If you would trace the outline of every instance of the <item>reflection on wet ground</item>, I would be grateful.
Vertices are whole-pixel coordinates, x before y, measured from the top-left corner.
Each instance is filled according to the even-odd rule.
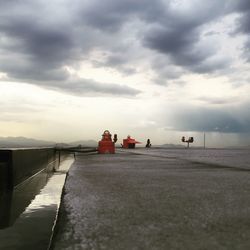
[[[60,167],[56,173],[48,173],[44,171],[29,179],[17,187],[11,192],[0,193],[0,248],[5,250],[10,249],[47,249],[52,233],[53,228],[60,202],[62,188],[64,184],[67,171],[74,160],[73,158],[68,158],[61,163]]]

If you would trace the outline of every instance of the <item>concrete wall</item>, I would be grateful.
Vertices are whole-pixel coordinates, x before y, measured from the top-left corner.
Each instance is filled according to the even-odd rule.
[[[8,187],[8,183],[5,178],[6,178],[7,175],[8,177],[8,164],[1,162],[0,163],[0,190],[7,189]]]
[[[7,150],[0,150],[0,191],[2,190],[9,189],[13,186],[12,183],[12,182],[9,177],[12,175],[11,164],[11,151]]]
[[[43,169],[46,169],[48,165],[49,166],[51,171],[57,164],[56,163],[56,152],[54,148],[43,148],[41,149],[25,149],[13,150],[12,153],[12,160],[13,178],[13,182],[14,186],[20,183],[29,177],[33,175],[39,171]]]
[[[10,189],[19,184],[26,179],[30,177],[38,172],[43,169],[45,169],[48,171],[52,171],[58,168],[59,164],[59,161],[66,157],[64,156],[70,154],[63,152],[60,153],[53,148],[33,148],[31,149],[18,149],[0,150],[0,190],[6,189],[6,187]]]

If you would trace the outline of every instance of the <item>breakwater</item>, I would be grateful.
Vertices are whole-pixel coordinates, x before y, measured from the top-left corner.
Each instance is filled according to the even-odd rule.
[[[28,178],[39,172],[43,170],[52,171],[57,169],[59,165],[60,161],[62,161],[64,157],[71,153],[69,152],[61,152],[61,151],[51,147],[52,148],[39,148],[17,149],[4,149],[0,150],[0,190],[10,190]]]

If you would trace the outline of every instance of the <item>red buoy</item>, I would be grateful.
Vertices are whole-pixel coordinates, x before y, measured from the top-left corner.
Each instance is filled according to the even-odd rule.
[[[112,141],[112,136],[108,130],[105,130],[102,136],[102,140],[98,142],[98,153],[103,154],[110,154],[108,153],[114,154],[115,152],[115,143],[117,140],[117,136],[115,133],[114,137],[114,141]]]
[[[135,144],[136,144],[140,143],[139,144],[141,143],[132,138],[131,138],[128,134],[127,139],[123,139],[123,143],[122,147],[125,148],[135,148]]]

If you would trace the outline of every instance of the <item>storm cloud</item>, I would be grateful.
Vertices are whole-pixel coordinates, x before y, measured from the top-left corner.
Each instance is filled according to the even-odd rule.
[[[124,24],[125,23],[134,18],[137,17],[150,22],[155,20],[159,15],[163,15],[165,6],[162,2],[158,0],[154,1],[146,0],[140,0],[136,1],[130,0],[120,1],[108,0],[102,1],[94,0],[80,7],[80,12],[82,19],[89,25],[94,28],[111,32],[115,32],[121,29]]]
[[[133,96],[141,92],[128,86],[124,86],[118,83],[114,84],[97,82],[93,80],[71,76],[65,68],[68,65],[77,65],[87,54],[95,43],[91,38],[93,39],[94,34],[88,34],[87,29],[83,29],[79,26],[74,27],[74,20],[63,15],[56,17],[48,16],[56,6],[45,6],[40,2],[32,2],[26,1],[24,4],[17,1],[14,1],[7,4],[3,3],[1,10],[4,11],[0,25],[0,31],[2,36],[0,49],[1,53],[0,71],[7,74],[8,78],[11,80],[27,81],[26,82],[75,94],[83,94],[92,93],[125,96]],[[34,10],[39,8],[39,11],[34,12]],[[85,36],[80,33],[86,32]],[[53,8],[48,10],[47,7]]]
[[[226,107],[220,109],[216,108],[197,107],[193,106],[186,107],[182,107],[182,109],[177,109],[174,116],[171,120],[170,124],[167,125],[167,127],[172,127],[178,131],[187,131],[210,132],[233,133],[250,133],[250,116],[248,110],[249,103],[246,104],[233,108],[224,108]],[[225,104],[220,101],[219,105],[220,104]],[[215,103],[218,104],[218,101]]]
[[[126,96],[128,97],[135,96],[140,93],[141,93],[141,91],[124,85],[120,85],[112,83],[100,83],[90,79],[76,78],[77,79],[73,79],[65,81],[56,81],[46,82],[42,85],[44,86],[53,89],[65,92],[74,94],[75,95],[86,96],[90,95],[91,96],[95,96],[96,94],[100,95],[119,96]]]
[[[92,91],[98,93],[119,93],[133,96],[140,92],[132,87],[123,88],[121,83],[117,82],[117,91],[113,86],[109,88],[103,83],[94,81],[90,82],[84,78],[72,80],[72,76],[65,69],[65,65],[78,68],[81,63],[85,61],[91,62],[94,67],[106,67],[114,69],[124,75],[136,74],[138,70],[138,65],[147,61],[157,78],[172,79],[179,78],[183,75],[190,73],[201,74],[212,74],[230,68],[234,61],[228,55],[220,53],[220,46],[209,41],[210,37],[203,34],[216,34],[216,31],[205,30],[228,15],[235,13],[239,15],[234,30],[235,34],[243,33],[248,37],[250,32],[249,25],[249,1],[243,0],[238,2],[230,1],[192,1],[188,4],[180,1],[142,0],[136,1],[128,0],[116,1],[112,0],[98,1],[55,1],[48,3],[41,1],[0,1],[1,13],[0,32],[1,36],[0,43],[0,72],[5,73],[10,80],[18,80],[42,86],[50,86],[60,90],[60,81],[62,90],[78,89],[82,87],[82,92],[92,87]],[[91,57],[91,53],[98,50],[109,55],[94,61]],[[249,50],[249,39],[244,45],[244,51]],[[64,87],[72,84],[72,88]],[[166,67],[174,69],[168,71]],[[155,63],[159,61],[164,63]]]
[[[247,38],[247,39],[244,44],[243,49],[243,56],[249,63],[250,61],[250,57],[249,53],[250,49],[250,8],[250,2],[246,0],[241,0],[236,4],[234,5],[237,12],[240,15],[237,20],[237,25],[234,33],[233,34],[233,35],[237,33],[242,34],[244,34]]]

